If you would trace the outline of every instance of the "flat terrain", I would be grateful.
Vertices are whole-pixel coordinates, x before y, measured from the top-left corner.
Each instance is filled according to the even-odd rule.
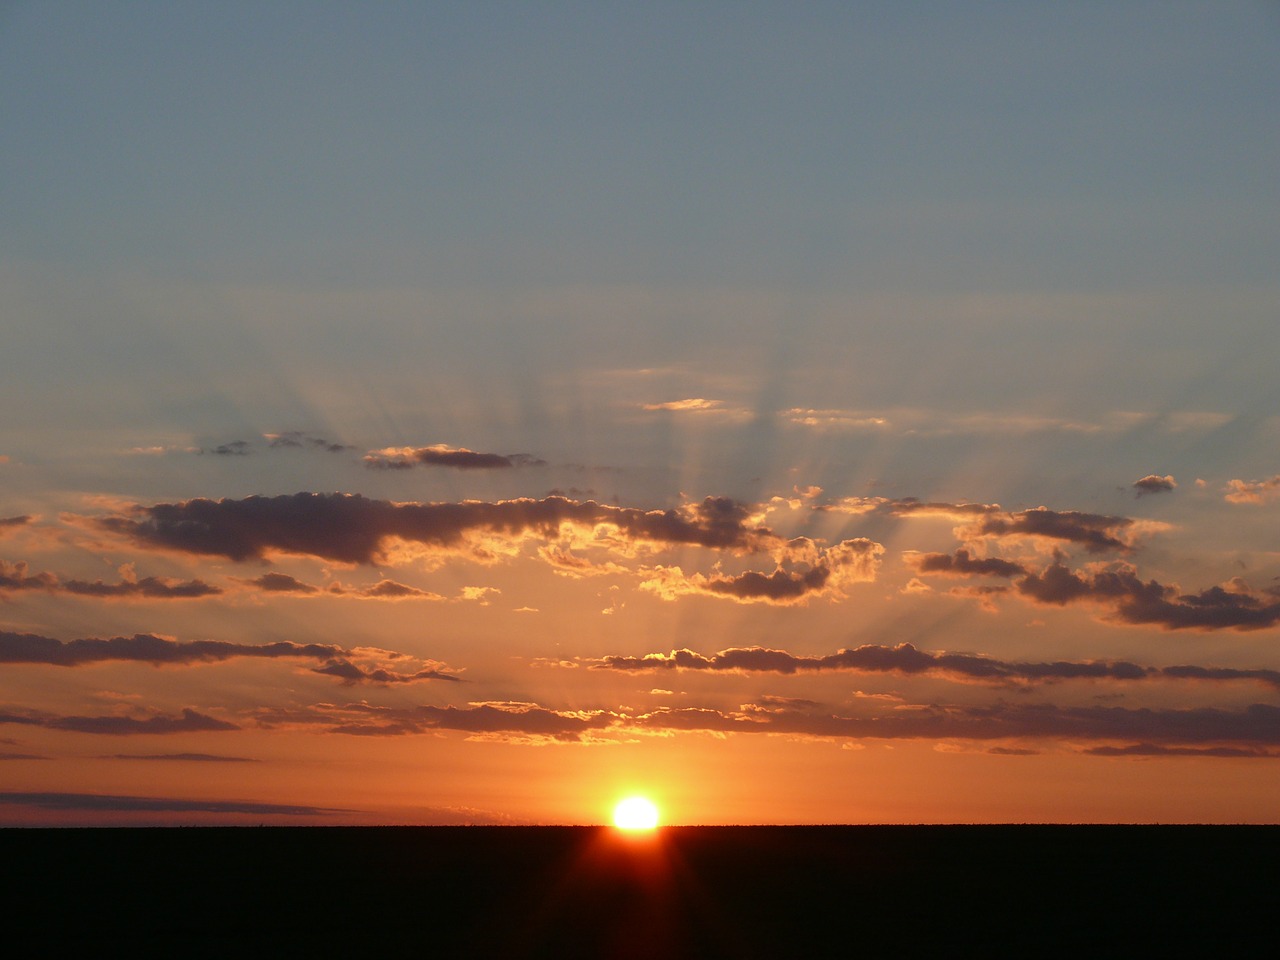
[[[1244,956],[1271,939],[1280,907],[1274,873],[1280,861],[1280,827],[1102,826],[671,827],[643,837],[625,837],[610,829],[579,827],[229,828],[0,830],[7,942],[17,938],[58,953],[233,957],[274,951],[291,956],[627,957],[982,956],[1150,956],[1171,948],[1211,950],[1215,956]]]

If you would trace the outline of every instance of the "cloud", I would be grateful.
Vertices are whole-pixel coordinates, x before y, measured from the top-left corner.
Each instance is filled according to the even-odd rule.
[[[208,449],[194,448],[197,453],[209,453],[219,456],[248,456],[260,449],[264,440],[267,450],[309,450],[332,453],[340,453],[354,450],[351,446],[297,431],[287,431],[278,433],[267,433],[262,435],[262,441],[234,440]],[[145,448],[135,452],[164,452],[165,448]]]
[[[968,549],[960,548],[953,555],[934,553],[908,553],[904,559],[919,573],[964,576],[994,576],[1010,578],[1025,574],[1027,570],[1019,563],[995,557],[979,558],[973,557]]]
[[[486,739],[496,738],[525,743],[597,743],[643,734],[708,733],[717,735],[758,734],[849,740],[926,740],[988,742],[1023,750],[1031,740],[1100,745],[1129,741],[1167,746],[1254,748],[1280,746],[1280,706],[1253,704],[1236,711],[1213,708],[1159,709],[1093,705],[1076,707],[1045,703],[999,702],[990,705],[881,703],[869,698],[856,703],[873,712],[842,716],[821,710],[813,701],[768,697],[729,711],[699,706],[661,707],[645,712],[594,710],[560,711],[533,703],[490,702],[455,706],[386,707],[362,702],[259,711],[258,720],[263,727],[294,726],[356,736],[401,736],[451,730]]]
[[[646,411],[693,412],[698,412],[714,410],[722,406],[723,401],[700,398],[690,398],[680,400],[642,404],[642,409]]]
[[[15,806],[33,806],[44,810],[102,812],[164,812],[266,815],[270,814],[311,817],[352,811],[309,806],[241,801],[175,799],[118,795],[48,792],[6,792],[0,792],[0,804]]]
[[[1143,477],[1133,482],[1132,486],[1137,492],[1137,496],[1156,493],[1169,492],[1175,489],[1177,485],[1172,475],[1160,476],[1152,474]]]
[[[309,556],[353,564],[374,564],[386,561],[386,543],[393,538],[438,550],[468,551],[481,560],[491,555],[473,539],[483,534],[517,540],[529,536],[558,540],[564,527],[590,535],[594,544],[608,546],[642,543],[660,546],[689,545],[753,553],[781,544],[782,540],[766,528],[752,524],[747,506],[716,496],[678,509],[646,510],[554,497],[487,502],[429,503],[394,503],[351,494],[299,493],[291,496],[251,497],[241,500],[197,500],[135,507],[131,514],[92,519],[89,525],[125,537],[141,547],[227,557],[238,561],[260,559],[274,552]]]
[[[1092,756],[1115,757],[1188,757],[1241,758],[1269,758],[1280,757],[1280,753],[1258,748],[1236,747],[1180,747],[1160,746],[1149,743],[1140,743],[1121,747],[1111,746],[1102,746],[1087,748],[1081,752]]]
[[[1129,518],[1085,513],[1074,511],[1056,511],[1043,507],[1001,515],[989,515],[959,533],[965,539],[984,537],[1026,537],[1059,540],[1078,544],[1091,553],[1129,550],[1132,545],[1128,535],[1136,522]]]
[[[354,447],[297,431],[288,431],[280,433],[269,433],[263,435],[270,449],[307,449],[333,453],[339,453],[354,450]]]
[[[887,427],[890,423],[885,417],[852,411],[832,409],[791,408],[782,412],[782,416],[791,423],[804,426],[823,428],[850,429],[878,429]]]
[[[373,657],[384,661],[398,658],[385,652],[363,649],[355,651],[329,644],[300,644],[285,640],[258,645],[209,640],[180,642],[148,634],[125,637],[77,639],[65,642],[41,636],[0,631],[0,663],[75,667],[104,662],[139,662],[157,666],[221,662],[237,658],[280,659],[308,659],[324,661],[311,672],[340,678],[348,683],[365,681],[384,684],[434,680],[455,680],[460,679],[439,670],[438,663],[408,674],[390,671],[381,663],[373,667],[356,666],[352,660]]]
[[[390,447],[365,454],[364,461],[368,467],[380,469],[407,469],[417,466],[437,466],[468,470],[484,470],[542,466],[547,465],[545,461],[527,454],[502,455],[472,451],[466,448],[454,448],[441,444],[422,447]]]
[[[764,602],[776,604],[802,603],[816,596],[842,597],[842,588],[850,583],[874,581],[885,548],[881,544],[862,538],[847,540],[825,549],[806,538],[796,538],[782,552],[782,562],[769,574],[749,571],[735,575],[686,573],[679,567],[656,567],[640,587],[669,600],[681,595],[698,594],[721,597],[743,602]],[[794,554],[804,555],[806,559],[795,561]]]
[[[29,515],[22,515],[5,518],[0,518],[0,534],[8,530],[29,524],[33,521],[33,517]]]
[[[247,585],[256,587],[264,592],[273,593],[289,593],[311,595],[320,594],[320,588],[298,580],[294,577],[276,572],[269,572],[257,578],[239,581]]]
[[[126,577],[117,583],[107,583],[101,580],[89,581],[75,579],[65,580],[50,572],[28,573],[28,566],[25,562],[9,563],[0,559],[0,593],[7,591],[39,590],[49,593],[101,599],[144,600],[197,599],[223,594],[222,589],[198,579],[183,581],[172,578],[151,576],[139,579],[133,576],[129,567],[125,569]]]
[[[760,647],[730,648],[708,657],[686,649],[674,650],[669,654],[648,654],[641,657],[610,656],[586,662],[593,669],[644,672],[675,670],[748,673],[767,672],[787,675],[804,672],[844,671],[863,673],[931,674],[960,680],[985,682],[1028,681],[1038,682],[1077,679],[1137,680],[1148,676],[1149,669],[1127,661],[1061,661],[1040,663],[1003,661],[982,655],[923,651],[908,642],[896,646],[866,645],[819,657],[794,655],[784,651]]]
[[[259,722],[266,727],[297,724],[309,725],[322,724],[329,733],[359,736],[399,736],[449,730],[480,736],[536,742],[576,742],[615,725],[619,715],[603,711],[557,711],[531,703],[495,702],[472,703],[464,707],[444,706],[384,707],[362,702],[342,705],[318,704],[300,711],[264,710],[259,713]]]
[[[274,572],[270,572],[257,578],[249,579],[231,578],[236,581],[264,592],[309,597],[353,597],[358,599],[394,601],[416,599],[443,601],[444,597],[438,594],[413,587],[388,579],[383,579],[372,585],[361,587],[345,585],[338,581],[332,581],[323,588],[301,581],[289,575]]]
[[[908,676],[931,675],[964,682],[1005,683],[1049,683],[1073,680],[1104,680],[1128,682],[1161,679],[1218,682],[1259,682],[1280,690],[1280,671],[1267,669],[1244,669],[1183,665],[1164,667],[1145,666],[1124,660],[1047,661],[1043,662],[1007,661],[979,654],[922,651],[909,642],[892,647],[870,644],[822,656],[803,656],[764,647],[729,648],[707,657],[686,648],[640,656],[609,656],[581,661],[590,669],[635,672],[683,671],[792,674],[826,672],[891,673]]]
[[[410,674],[395,673],[379,667],[363,667],[343,658],[334,658],[322,666],[314,668],[311,672],[338,678],[348,684],[369,682],[387,685],[434,680],[461,682],[460,677],[442,672],[433,668],[426,668]]]
[[[140,718],[125,716],[57,716],[34,712],[20,713],[0,713],[0,723],[20,724],[79,733],[120,736],[145,735],[160,735],[199,732],[218,732],[241,729],[238,725],[203,714],[186,707],[179,716],[154,715]]]
[[[1280,600],[1255,595],[1237,582],[1224,586],[1214,586],[1193,594],[1182,594],[1177,587],[1162,584],[1154,580],[1142,581],[1131,567],[1122,566],[1101,570],[1074,572],[1057,560],[1039,574],[1030,573],[1015,585],[1020,594],[1039,603],[1061,606],[1077,602],[1097,602],[1111,607],[1111,619],[1128,624],[1152,624],[1168,629],[1226,629],[1249,630],[1270,627],[1280,621]]]
[[[251,758],[200,753],[178,753],[174,754],[116,754],[104,757],[104,759],[148,761],[179,762],[247,763],[256,763],[261,761]]]
[[[1274,499],[1280,498],[1280,474],[1267,479],[1259,481],[1246,481],[1238,479],[1228,480],[1225,497],[1226,501],[1237,504],[1248,504],[1259,505]]]

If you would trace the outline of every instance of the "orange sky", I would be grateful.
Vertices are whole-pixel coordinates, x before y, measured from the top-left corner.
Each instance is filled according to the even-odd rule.
[[[1274,821],[1280,786],[1280,458],[1277,163],[1276,20],[1251,3],[1009,11],[1006,4],[730,6],[539,5],[540,11],[426,4],[353,15],[345,4],[219,4],[216,9],[12,3],[0,15],[0,122],[14,144],[0,162],[0,823],[602,823],[623,794],[651,795],[667,822]]]

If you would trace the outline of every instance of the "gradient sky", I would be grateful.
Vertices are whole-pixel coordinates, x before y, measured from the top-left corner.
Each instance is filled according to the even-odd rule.
[[[1274,821],[1280,814],[1280,280],[1280,7],[1265,2],[1161,3],[0,3],[0,673],[0,823],[597,823],[625,792],[647,792],[671,822]]]

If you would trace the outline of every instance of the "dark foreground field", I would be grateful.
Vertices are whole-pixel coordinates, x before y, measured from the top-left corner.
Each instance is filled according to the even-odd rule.
[[[1152,956],[1191,949],[1215,956],[1272,955],[1280,908],[1280,827],[945,826],[941,827],[752,827],[668,828],[640,840],[599,828],[281,828],[0,830],[6,945],[28,940],[37,955],[289,956],[546,957],[651,957]]]

